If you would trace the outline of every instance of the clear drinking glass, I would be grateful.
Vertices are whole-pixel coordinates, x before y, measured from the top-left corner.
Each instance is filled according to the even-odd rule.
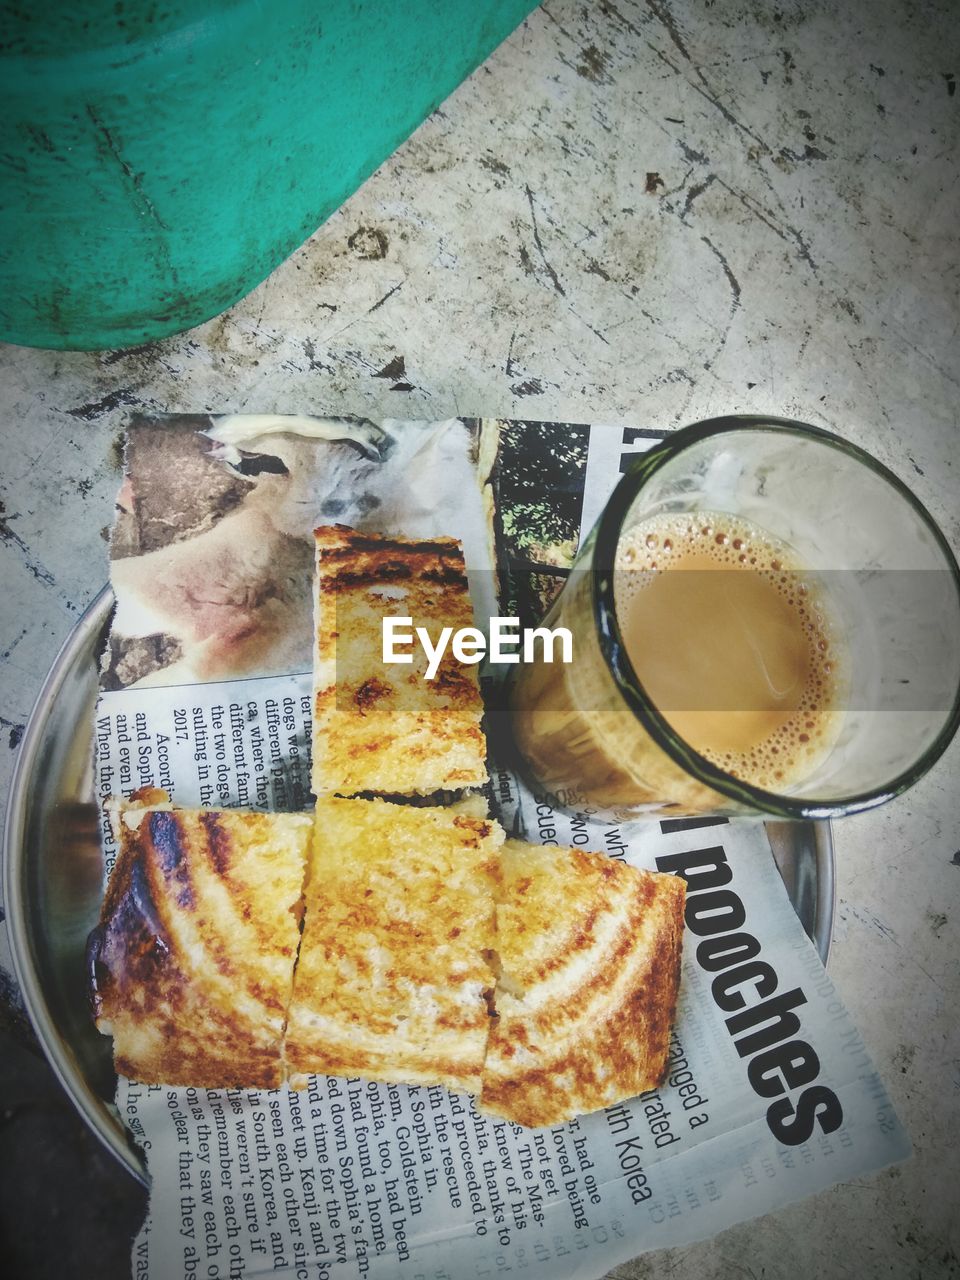
[[[549,627],[566,626],[573,635],[573,661],[568,664],[537,662],[516,668],[508,696],[513,736],[526,772],[553,803],[621,818],[649,811],[679,814],[771,814],[786,818],[832,818],[876,806],[916,782],[942,754],[960,722],[960,572],[950,548],[925,508],[892,473],[857,447],[819,428],[782,419],[738,416],[711,420],[678,431],[644,455],[621,481],[582,547],[564,589],[544,621]],[[811,768],[770,787],[736,774],[694,748],[671,724],[639,679],[627,651],[614,584],[618,555],[637,526],[690,513],[720,515],[748,522],[787,546],[828,600],[842,669],[831,741]]]

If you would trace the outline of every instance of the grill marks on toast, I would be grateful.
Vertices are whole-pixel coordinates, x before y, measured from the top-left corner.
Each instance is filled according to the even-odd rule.
[[[481,1110],[533,1128],[555,1124],[657,1086],[662,1079],[678,990],[684,895],[682,880],[640,871],[596,853],[507,841],[495,821],[457,806],[440,809],[391,805],[382,800],[321,799],[313,816],[140,808],[136,798],[119,814],[122,845],[88,954],[95,1017],[102,1030],[113,1032],[117,1071],[146,1082],[218,1087],[298,1085],[313,1071],[406,1083],[442,1083],[452,1090],[477,1094]]]
[[[681,880],[638,870],[598,854],[572,849],[528,846],[509,840],[501,857],[502,886],[497,902],[497,945],[502,971],[484,1070],[480,1109],[530,1127],[552,1125],[653,1088],[661,1082],[677,998],[683,921],[684,886]]]
[[[463,629],[474,622],[462,550],[455,538],[441,538],[419,541],[360,533],[343,525],[316,528],[314,710],[312,786],[316,796],[379,793],[408,796],[486,784],[486,743],[481,727],[483,709],[476,667],[463,668],[448,650],[433,680],[424,679],[428,660],[419,645],[414,647],[411,664],[385,664],[382,659],[382,617],[407,616],[437,639],[442,628]]]
[[[136,797],[120,811],[121,850],[109,882],[99,927],[91,939],[89,960],[94,989],[94,1011],[101,1029],[112,1031],[117,1071],[146,1082],[216,1087],[253,1085],[276,1087],[283,1079],[280,1045],[300,931],[293,910],[299,899],[312,823],[308,816],[141,808]]]
[[[190,872],[184,857],[184,845],[179,823],[172,812],[158,812],[148,817],[152,842],[157,855],[157,863],[168,884],[174,887],[177,905],[189,910],[194,904],[193,891],[190,882]]]
[[[404,558],[413,546],[420,554],[441,556],[449,554],[451,545],[457,545],[454,539],[443,537],[432,540],[411,540],[379,534],[364,534],[346,525],[325,526],[316,532],[331,533],[340,536],[340,541],[331,543],[329,554],[331,561],[352,561],[357,552],[370,552],[377,556],[388,556],[392,553]]]
[[[215,812],[203,812],[200,816],[200,820],[207,834],[209,852],[211,860],[218,874],[225,878],[229,870],[232,858],[232,841],[228,832],[223,826]]]

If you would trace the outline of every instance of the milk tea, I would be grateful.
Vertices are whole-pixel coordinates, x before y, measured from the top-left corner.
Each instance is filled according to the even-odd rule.
[[[737,778],[774,792],[810,774],[838,734],[845,667],[840,639],[824,590],[785,544],[741,518],[707,512],[659,517],[636,527],[620,541],[614,575],[614,594],[619,625],[627,654],[643,689],[677,734],[696,751]]]
[[[572,576],[548,617],[548,626],[567,625],[575,637],[572,663],[523,665],[516,670],[510,701],[512,736],[538,790],[557,804],[618,815],[660,809],[691,813],[751,810],[749,801],[731,801],[702,780],[693,764],[679,764],[690,748],[736,780],[773,792],[784,792],[814,771],[835,742],[840,726],[847,668],[841,638],[822,586],[786,545],[740,517],[701,512],[648,519],[620,537],[613,577],[614,606],[623,645],[641,690],[681,741],[669,751],[645,726],[610,674],[598,635],[591,572]]]

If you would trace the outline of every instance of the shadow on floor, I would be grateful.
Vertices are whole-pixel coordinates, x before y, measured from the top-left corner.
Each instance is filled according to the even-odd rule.
[[[17,1280],[131,1280],[131,1243],[146,1213],[147,1193],[101,1146],[76,1111],[29,1033],[0,1030],[0,1253],[4,1277]]]

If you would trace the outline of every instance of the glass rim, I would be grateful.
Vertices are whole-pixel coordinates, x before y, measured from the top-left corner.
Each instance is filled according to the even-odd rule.
[[[620,695],[651,738],[684,771],[723,796],[761,813],[783,818],[812,820],[839,817],[871,809],[902,793],[925,775],[946,749],[960,726],[960,682],[955,692],[953,704],[934,740],[911,765],[882,785],[838,799],[791,796],[771,791],[734,777],[692,747],[671,726],[644,689],[627,654],[616,612],[613,567],[625,517],[651,477],[689,448],[713,436],[758,431],[810,439],[855,459],[888,484],[912,509],[931,534],[950,571],[960,605],[960,569],[945,536],[922,502],[893,472],[858,446],[823,428],[795,420],[763,415],[730,415],[704,420],[675,430],[640,456],[618,483],[595,525],[591,582],[591,600],[600,650]]]

